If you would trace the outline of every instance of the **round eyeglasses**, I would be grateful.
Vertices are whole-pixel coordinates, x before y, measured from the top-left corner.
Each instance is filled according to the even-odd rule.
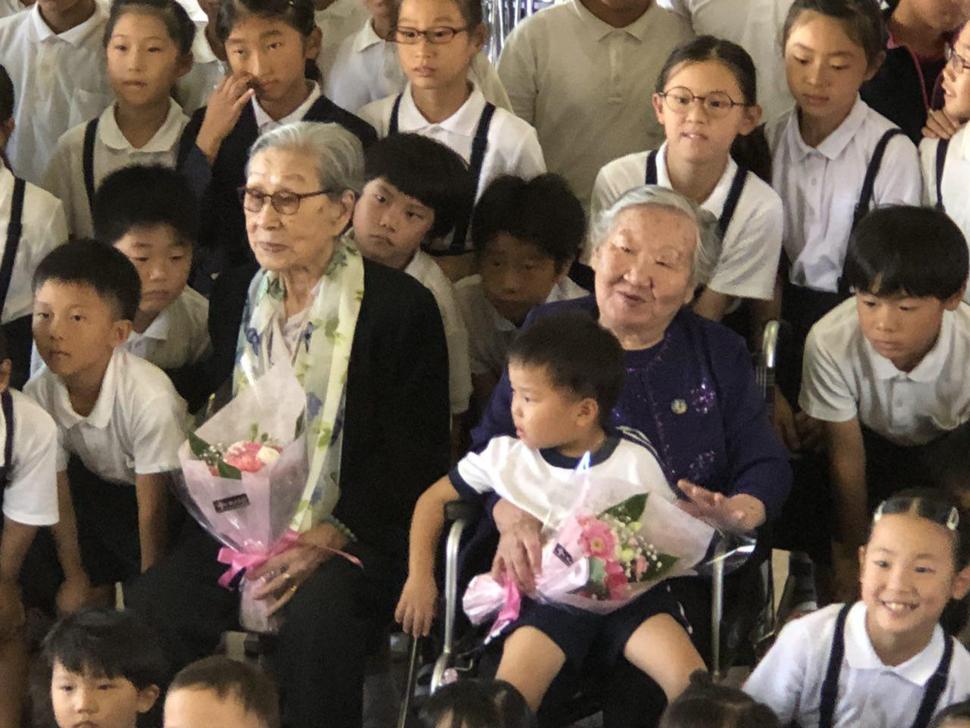
[[[956,51],[953,46],[947,43],[944,49],[944,54],[946,62],[958,73],[966,70],[970,70],[970,62]]]
[[[412,45],[419,43],[422,38],[435,45],[440,45],[450,43],[458,33],[467,32],[471,26],[459,27],[437,26],[424,30],[408,27],[395,27],[387,39],[401,44]]]
[[[743,102],[734,101],[727,93],[720,91],[714,91],[702,96],[694,94],[691,90],[685,87],[675,87],[657,94],[663,98],[668,109],[677,114],[685,114],[695,100],[701,101],[707,114],[714,118],[720,118],[725,116],[736,106],[745,107],[750,105]]]
[[[275,211],[282,215],[291,215],[297,213],[303,199],[316,196],[332,194],[333,190],[325,189],[307,193],[297,193],[285,191],[278,191],[272,194],[263,192],[257,189],[245,187],[239,187],[237,192],[243,207],[246,211],[257,213],[263,209],[268,199]]]

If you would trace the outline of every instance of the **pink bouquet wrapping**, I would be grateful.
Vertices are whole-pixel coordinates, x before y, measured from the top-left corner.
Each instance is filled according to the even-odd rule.
[[[289,548],[298,538],[291,524],[303,507],[308,475],[307,447],[304,429],[306,396],[288,363],[275,366],[245,389],[193,433],[179,450],[181,469],[177,492],[191,514],[210,534],[224,545],[218,559],[229,567],[219,582],[228,588],[240,572],[261,565],[271,557]],[[274,632],[279,628],[278,620],[268,616],[263,602],[251,597],[259,582],[244,579],[241,583],[240,623],[247,629],[260,632]]]
[[[580,497],[567,516],[544,530],[540,573],[537,577],[535,598],[548,603],[604,614],[617,610],[666,579],[695,573],[696,567],[704,562],[718,533],[712,526],[688,514],[677,506],[667,483],[652,486],[591,475],[589,471],[578,471]],[[488,574],[476,576],[470,583],[463,598],[464,609],[472,623],[479,624],[498,614],[491,632],[493,638],[518,617],[521,596],[510,578],[499,584]]]

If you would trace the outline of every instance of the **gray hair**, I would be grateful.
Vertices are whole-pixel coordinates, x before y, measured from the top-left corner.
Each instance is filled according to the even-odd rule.
[[[672,210],[686,216],[697,228],[697,237],[691,269],[691,282],[694,287],[709,283],[721,251],[721,241],[717,229],[717,218],[681,194],[671,189],[655,185],[645,185],[627,191],[609,207],[596,216],[591,225],[590,238],[594,250],[611,236],[621,213],[631,208],[653,206]]]
[[[358,137],[339,124],[301,121],[284,125],[263,133],[250,148],[246,169],[247,178],[252,160],[260,153],[270,149],[294,150],[304,152],[315,161],[321,188],[338,193],[349,190],[359,196],[363,185],[364,166],[363,147]]]

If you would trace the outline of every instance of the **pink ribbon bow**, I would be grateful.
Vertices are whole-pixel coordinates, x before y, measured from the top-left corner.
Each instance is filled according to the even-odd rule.
[[[258,568],[271,558],[287,550],[297,542],[299,535],[294,531],[288,530],[269,552],[243,552],[227,547],[221,548],[217,556],[218,562],[228,565],[229,569],[219,578],[218,583],[223,587],[229,589],[232,582],[241,571]]]

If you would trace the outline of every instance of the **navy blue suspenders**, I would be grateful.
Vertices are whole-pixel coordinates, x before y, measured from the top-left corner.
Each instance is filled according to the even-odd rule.
[[[945,212],[945,210],[942,193],[942,183],[949,139],[940,139],[937,145],[935,157],[935,172],[937,199],[935,208],[941,212]]]
[[[1,313],[12,281],[13,269],[22,234],[22,220],[26,183],[23,179],[15,177],[14,182],[10,213],[8,222],[4,252],[0,266],[0,311]]]
[[[496,109],[492,103],[487,102],[482,112],[473,138],[469,168],[476,185],[476,191],[480,182],[485,155],[487,151],[489,128]],[[454,233],[448,254],[461,254],[465,252],[465,242],[471,217],[465,216],[456,221]],[[398,94],[393,104],[388,129],[388,136],[399,132],[399,113],[401,101],[403,94]]]
[[[747,170],[743,167],[739,166],[732,181],[730,189],[718,221],[718,232],[722,241],[732,220],[747,179]],[[654,150],[648,153],[646,161],[644,183],[648,185],[656,185],[658,179],[656,158],[658,153]]]
[[[4,457],[4,462],[2,467],[0,467],[0,507],[2,507],[3,495],[3,491],[7,486],[9,482],[9,477],[13,455],[13,443],[15,422],[14,421],[12,396],[9,390],[5,390],[0,396],[0,409],[5,422]]]
[[[844,655],[844,641],[845,623],[852,604],[846,604],[840,610],[836,620],[829,660],[821,690],[819,728],[832,728],[838,696],[838,686]],[[912,728],[926,728],[946,687],[953,651],[953,638],[944,634],[945,645],[943,655],[938,666],[924,687],[924,693]]]
[[[894,128],[886,131],[877,143],[867,168],[860,196],[854,210],[852,228],[854,229],[859,222],[868,212],[873,199],[874,185],[887,147],[892,138],[903,133],[901,129]]]
[[[94,171],[94,149],[98,126],[99,119],[97,117],[86,124],[83,143],[82,160],[83,177],[84,184],[88,200],[88,204],[93,216],[93,208],[95,192]]]

